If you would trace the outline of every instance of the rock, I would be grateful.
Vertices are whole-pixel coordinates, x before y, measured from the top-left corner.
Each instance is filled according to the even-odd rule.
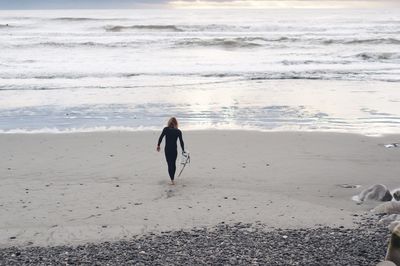
[[[396,201],[400,201],[400,190],[396,190],[393,194],[393,196]]]
[[[400,143],[391,143],[389,144],[385,144],[384,147],[389,148],[399,148],[400,147]]]
[[[359,185],[349,184],[339,184],[336,186],[343,188],[349,188],[347,189],[357,188],[358,186]]]
[[[396,264],[396,265],[400,265],[400,225],[398,222],[397,225],[393,228],[391,237],[387,253],[385,260],[390,261]]]
[[[358,200],[362,202],[363,201],[369,200],[384,201],[391,201],[393,197],[390,193],[390,192],[386,186],[381,184],[376,184],[362,191],[358,196]]]
[[[383,217],[383,218],[379,220],[378,224],[388,225],[393,222],[396,221],[400,221],[400,214],[391,214],[391,215]]]
[[[379,213],[388,214],[400,214],[400,202],[392,201],[390,202],[382,203],[373,209],[372,212],[379,214]]]
[[[375,266],[395,266],[397,265],[390,261],[384,261],[379,263]]]
[[[400,221],[395,221],[391,223],[390,224],[388,227],[389,231],[392,232],[393,232],[396,227],[400,224]]]

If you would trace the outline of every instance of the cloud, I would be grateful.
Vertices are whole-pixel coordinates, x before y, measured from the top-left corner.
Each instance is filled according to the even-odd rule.
[[[165,0],[102,0],[0,0],[0,9],[50,9],[54,8],[57,9],[62,8],[66,9],[89,8],[97,9],[110,8],[127,8],[161,6],[165,5],[169,1]]]
[[[399,6],[400,0],[170,0],[169,5],[176,8],[281,8],[279,7],[285,8],[289,7],[296,8],[335,8],[358,7],[366,7],[364,8],[373,7],[388,7]]]
[[[385,7],[400,6],[400,0],[111,0],[26,0],[0,0],[0,9],[56,9],[63,8],[67,9],[84,8],[100,9],[107,8],[143,8],[162,7],[185,8],[217,8],[221,7],[244,8],[257,8],[280,7]]]

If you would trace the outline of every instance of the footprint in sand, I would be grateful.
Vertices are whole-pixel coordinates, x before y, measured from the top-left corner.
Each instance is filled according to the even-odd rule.
[[[357,188],[361,187],[361,185],[349,184],[339,184],[335,185],[341,188],[350,188],[348,189],[353,188]]]
[[[164,191],[165,193],[166,194],[162,193],[161,194],[161,195],[155,198],[154,201],[159,200],[164,198],[169,199],[167,198],[171,198],[175,196],[176,196],[175,190],[173,189],[168,189]]]
[[[169,184],[169,181],[165,180],[161,180],[157,183],[160,185],[164,186]]]
[[[175,196],[175,192],[171,189],[170,189],[166,191],[166,198],[170,198],[174,196]]]
[[[89,216],[85,218],[84,219],[84,220],[97,217],[101,216],[102,214],[93,215],[95,214]]]

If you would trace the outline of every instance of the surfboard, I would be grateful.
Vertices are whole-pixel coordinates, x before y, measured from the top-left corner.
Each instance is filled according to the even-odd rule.
[[[191,163],[190,162],[190,153],[188,152],[183,152],[182,155],[181,163],[182,167],[178,175],[178,177],[180,177],[187,164]]]

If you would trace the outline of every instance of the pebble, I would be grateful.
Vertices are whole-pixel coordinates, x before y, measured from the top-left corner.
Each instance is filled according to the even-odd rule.
[[[361,224],[356,224],[356,228],[348,229],[341,228],[321,227],[310,229],[275,229],[266,232],[260,224],[250,224],[244,223],[230,224],[222,223],[210,228],[194,228],[190,230],[167,231],[160,234],[151,233],[125,240],[75,246],[37,247],[27,247],[23,248],[13,247],[0,249],[0,265],[58,265],[62,262],[77,265],[224,265],[374,265],[384,260],[389,233],[386,228],[376,225],[376,221],[363,220]]]

